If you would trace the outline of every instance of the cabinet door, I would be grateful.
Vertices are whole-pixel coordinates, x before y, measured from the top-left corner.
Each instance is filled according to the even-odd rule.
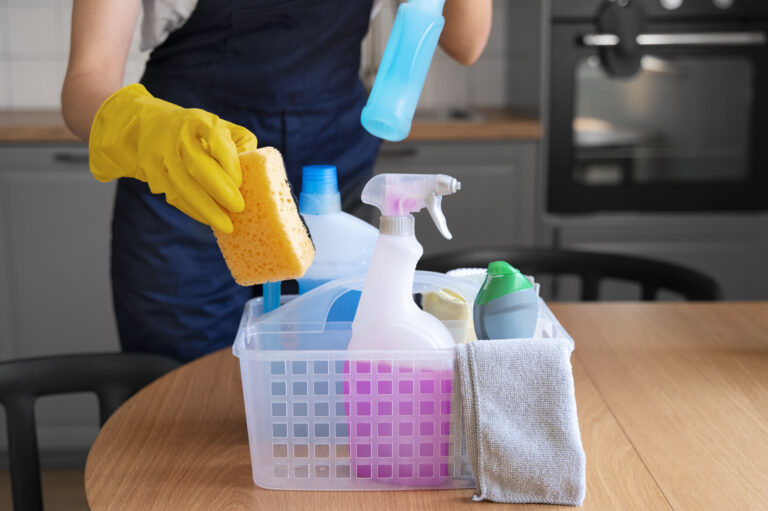
[[[595,251],[622,253],[673,262],[705,273],[716,280],[722,289],[725,299],[739,300],[748,299],[765,299],[768,294],[768,274],[763,269],[768,251],[768,216],[764,214],[750,215],[728,215],[710,214],[688,215],[634,215],[628,214],[550,219],[562,247]],[[609,281],[600,296],[604,299],[637,299],[640,293],[636,287]],[[561,279],[561,299],[571,299],[577,296],[573,283]],[[661,298],[674,298],[672,293],[663,293]]]
[[[453,240],[446,240],[440,235],[426,211],[416,215],[416,234],[427,255],[471,247],[494,245],[517,245],[532,244],[534,236],[534,184],[536,160],[536,144],[532,142],[430,142],[416,143],[383,144],[374,173],[439,173],[451,175],[461,181],[462,189],[452,196],[444,197],[442,205]],[[378,212],[373,211],[374,225],[378,225]]]
[[[84,145],[0,146],[0,358],[7,359],[67,353],[117,351],[119,347],[112,307],[109,273],[109,247],[114,183],[97,183],[88,170],[87,149]],[[95,436],[98,426],[95,397],[80,395],[41,399],[37,406],[41,451],[51,450],[62,451],[87,449]],[[2,420],[0,447],[6,445],[5,424]]]

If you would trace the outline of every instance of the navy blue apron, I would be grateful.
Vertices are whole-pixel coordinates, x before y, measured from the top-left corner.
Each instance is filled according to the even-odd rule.
[[[142,82],[154,96],[184,107],[202,108],[253,131],[260,147],[275,146],[283,154],[289,179],[297,195],[300,190],[301,166],[309,164],[336,164],[343,196],[356,192],[370,176],[380,142],[362,129],[359,118],[366,97],[359,78],[360,44],[368,28],[372,0],[200,0],[190,19],[151,54]],[[234,284],[210,228],[193,220],[166,203],[163,196],[151,194],[146,184],[132,179],[119,180],[113,216],[111,270],[116,317],[123,350],[161,353],[186,361],[232,344],[245,302],[257,294],[255,289]]]

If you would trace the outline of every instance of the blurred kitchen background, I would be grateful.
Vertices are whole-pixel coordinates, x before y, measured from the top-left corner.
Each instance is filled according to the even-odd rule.
[[[435,56],[419,105],[423,109],[468,109],[480,107],[502,108],[512,107],[535,111],[539,101],[539,44],[541,4],[534,0],[496,0],[494,7],[494,25],[489,43],[478,63],[468,68],[456,63],[439,50]],[[0,0],[0,108],[7,110],[47,110],[60,108],[59,95],[68,57],[72,0]],[[363,46],[363,62],[361,73],[371,84],[390,31],[398,2],[387,0],[381,6]],[[129,55],[124,84],[135,83],[141,76],[147,55],[139,49],[139,29],[138,25]]]
[[[711,275],[721,287],[725,300],[767,299],[768,221],[768,54],[768,4],[754,0],[495,0],[493,27],[488,47],[475,66],[464,68],[438,50],[428,75],[411,135],[405,142],[383,144],[375,172],[445,172],[462,180],[462,191],[443,205],[454,239],[447,242],[421,218],[419,236],[427,255],[463,247],[514,245],[581,249],[646,256],[683,265]],[[0,0],[0,360],[60,353],[118,350],[108,274],[112,184],[97,183],[87,170],[87,147],[68,134],[59,117],[59,95],[68,57],[71,0]],[[97,406],[92,395],[39,399],[37,410],[43,466],[51,467],[81,464],[98,428]],[[363,45],[362,78],[371,84],[398,4],[386,1]],[[125,84],[139,80],[146,57],[135,38],[128,61]],[[605,282],[602,299],[638,299],[638,289],[618,282]],[[544,284],[561,299],[577,299],[577,282],[564,278]],[[668,39],[645,39],[642,47],[609,37],[613,34],[666,34]],[[0,410],[0,452],[5,446],[4,417]],[[356,208],[356,215],[370,217],[366,208]]]

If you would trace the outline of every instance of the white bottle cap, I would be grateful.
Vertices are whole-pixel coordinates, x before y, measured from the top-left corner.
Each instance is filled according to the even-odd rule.
[[[382,216],[380,219],[380,231],[382,234],[403,235],[413,235],[415,231],[415,220],[413,215],[409,215],[404,217],[398,216]]]

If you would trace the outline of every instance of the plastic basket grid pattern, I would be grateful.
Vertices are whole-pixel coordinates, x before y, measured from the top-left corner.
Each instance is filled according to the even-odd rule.
[[[274,360],[268,361],[270,401],[271,458],[274,478],[281,479],[369,480],[397,486],[438,487],[454,478],[471,480],[461,439],[451,434],[451,412],[452,370],[424,368],[425,360],[350,360],[345,356],[339,359]]]

